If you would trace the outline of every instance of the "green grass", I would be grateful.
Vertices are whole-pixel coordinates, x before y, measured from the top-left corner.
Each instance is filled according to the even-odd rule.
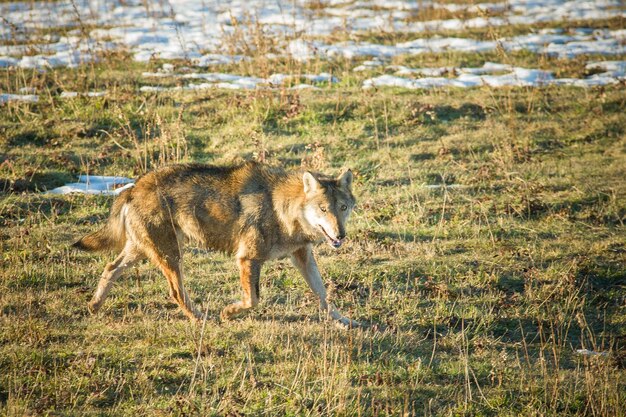
[[[114,56],[104,64],[48,72],[2,71],[0,90],[10,92],[29,85],[42,91],[39,104],[9,103],[0,111],[0,259],[0,414],[271,415],[625,415],[625,310],[626,124],[624,86],[597,89],[554,87],[529,89],[361,90],[362,76],[348,71],[349,63],[279,63],[259,71],[309,72],[330,69],[343,81],[320,91],[206,91],[191,93],[141,94],[137,88],[149,82],[139,74],[157,68],[158,63],[142,65]],[[105,221],[111,198],[79,195],[51,196],[39,192],[62,184],[82,173],[136,176],[159,164],[179,160],[226,164],[256,157],[291,168],[304,163],[331,174],[350,166],[356,174],[355,190],[359,203],[351,221],[347,245],[335,253],[326,247],[317,248],[319,263],[336,303],[349,317],[376,325],[378,330],[341,331],[321,317],[316,300],[287,260],[267,264],[263,272],[260,308],[242,319],[225,324],[218,322],[219,309],[239,295],[237,272],[232,258],[191,249],[185,253],[187,287],[208,315],[205,331],[191,325],[168,296],[165,280],[151,265],[141,265],[118,281],[100,314],[90,317],[85,306],[109,257],[75,252],[68,245]],[[420,57],[430,64],[481,63],[494,57],[472,54]],[[108,90],[105,98],[60,99],[59,91]],[[609,355],[588,358],[574,353],[582,347]],[[229,70],[253,73],[255,66],[246,62]],[[427,188],[438,183],[463,187]]]

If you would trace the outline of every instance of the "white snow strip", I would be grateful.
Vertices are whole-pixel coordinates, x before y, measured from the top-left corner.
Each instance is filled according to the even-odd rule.
[[[378,77],[372,78],[364,81],[363,88],[368,89],[368,88],[385,86],[396,87],[411,89],[427,89],[437,87],[445,87],[449,86],[466,87],[471,86],[464,83],[451,79],[439,77],[430,77],[415,79],[410,79],[389,75],[383,75]]]
[[[377,60],[367,60],[365,61],[360,65],[354,68],[353,71],[357,72],[364,71],[373,70],[379,68],[384,65],[384,62],[380,60],[376,59]]]
[[[159,78],[172,77],[183,79],[199,79],[207,82],[199,84],[191,83],[185,86],[168,87],[154,86],[144,86],[139,89],[143,92],[179,91],[200,90],[213,88],[230,89],[252,89],[264,87],[278,87],[290,82],[302,79],[314,84],[327,84],[340,82],[338,78],[328,73],[292,75],[290,74],[273,74],[267,78],[250,77],[232,74],[222,73],[198,73],[178,74],[161,71],[156,73],[150,72],[145,72],[141,75],[148,78],[153,77]],[[300,84],[289,88],[294,89],[305,89],[314,87],[314,85],[306,84]]]
[[[87,97],[102,97],[106,95],[108,93],[105,91],[101,91],[79,92],[65,91],[60,94],[61,99],[62,98],[75,98],[80,96]]]
[[[490,3],[468,4],[459,4],[433,3],[432,7],[441,9],[445,9],[451,12],[459,12],[463,11],[473,13],[479,13],[490,12],[488,13],[501,12],[506,11],[509,6],[505,3]]]
[[[482,67],[478,68],[459,68],[458,70],[462,72],[473,74],[485,74],[489,73],[509,71],[513,70],[512,66],[507,64],[503,64],[490,62],[485,62]]]
[[[595,62],[591,62],[586,65],[586,68],[588,71],[593,70],[603,70],[604,72],[594,75],[597,77],[612,77],[618,79],[622,79],[626,77],[626,61],[597,61]]]
[[[77,183],[70,183],[46,192],[50,194],[61,194],[78,193],[91,194],[118,195],[123,191],[134,186],[134,181],[126,177],[110,176],[100,176],[80,175]]]
[[[401,66],[388,66],[387,69],[395,71],[397,75],[383,75],[365,80],[362,88],[385,87],[398,87],[410,89],[426,89],[438,87],[457,87],[466,88],[479,86],[502,87],[506,86],[521,87],[531,87],[549,85],[569,85],[581,87],[588,87],[615,84],[626,78],[626,61],[606,61],[604,62],[592,62],[587,65],[587,70],[607,70],[601,73],[592,75],[583,79],[574,79],[568,78],[556,79],[550,71],[513,67],[509,65],[488,62],[479,68],[460,68],[452,67],[430,68],[418,68],[414,69]],[[427,75],[423,78],[409,78],[400,76]],[[450,78],[440,77],[446,74],[450,74],[455,76]],[[492,73],[503,73],[498,75]]]
[[[326,59],[339,58],[353,59],[360,57],[373,57],[379,61],[388,59],[399,55],[415,55],[425,53],[439,53],[449,51],[472,52],[480,53],[494,51],[500,47],[507,51],[527,50],[535,53],[546,54],[563,58],[570,58],[582,54],[617,55],[626,53],[626,46],[624,42],[626,31],[590,30],[579,29],[568,35],[549,33],[545,31],[539,33],[495,40],[479,40],[468,38],[434,36],[429,38],[419,38],[411,41],[399,43],[395,45],[385,45],[362,42],[342,42],[331,45],[316,41],[307,41],[300,39],[289,42],[286,48],[287,53],[294,59],[298,61],[306,61],[317,57]],[[370,60],[370,65],[365,64],[356,71],[366,70],[375,65]]]
[[[340,79],[328,73],[312,74],[303,74],[299,75],[283,74],[278,73],[276,74],[272,74],[267,80],[270,84],[275,85],[282,85],[289,81],[300,78],[305,79],[313,83],[338,83]]]
[[[171,91],[177,91],[182,89],[179,87],[172,87],[152,86],[143,86],[139,88],[141,92],[154,93],[158,92]]]
[[[320,88],[309,84],[298,84],[288,88],[290,89],[288,90],[320,90]]]
[[[18,59],[6,56],[0,56],[0,68],[15,67],[19,66],[18,65],[19,61]]]
[[[91,62],[98,62],[97,58],[89,53],[77,52],[60,52],[50,56],[40,56],[32,57],[34,60],[29,57],[23,57],[19,65],[20,67],[25,68],[64,67],[74,68]]]
[[[28,95],[8,94],[0,94],[0,104],[4,104],[11,101],[18,101],[34,103],[39,101],[39,96],[35,95]]]
[[[457,81],[468,87],[486,85],[493,87],[516,86],[521,87],[540,86],[545,85],[554,79],[553,75],[548,71],[520,68],[513,68],[512,72],[501,75],[486,75],[464,74],[459,75],[456,80]]]
[[[605,351],[598,352],[596,351],[592,351],[588,349],[577,349],[576,352],[578,355],[591,357],[598,356],[605,357],[609,356],[609,352]]]
[[[415,74],[427,76],[436,77],[444,75],[450,73],[454,73],[457,69],[453,67],[427,68],[418,68],[414,69],[403,66],[388,66],[387,69],[394,70],[396,75],[411,75]]]

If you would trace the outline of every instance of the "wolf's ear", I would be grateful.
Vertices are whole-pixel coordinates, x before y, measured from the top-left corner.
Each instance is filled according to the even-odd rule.
[[[308,195],[317,191],[320,186],[318,180],[308,171],[303,174],[303,185],[305,194]]]
[[[350,169],[348,169],[342,174],[338,177],[338,181],[340,186],[345,189],[351,191],[353,178],[353,175]]]

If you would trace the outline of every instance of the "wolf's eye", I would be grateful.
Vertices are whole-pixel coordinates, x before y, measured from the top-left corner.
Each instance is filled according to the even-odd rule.
[[[327,210],[327,208],[323,206],[319,206],[319,207],[322,212],[326,212]]]
[[[340,208],[342,211],[346,211],[347,210],[347,206],[345,204],[340,207]]]

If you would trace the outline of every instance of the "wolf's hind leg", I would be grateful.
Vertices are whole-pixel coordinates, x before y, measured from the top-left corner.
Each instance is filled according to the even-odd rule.
[[[151,230],[137,227],[135,231],[138,240],[142,242],[142,248],[146,255],[161,271],[165,276],[168,282],[170,295],[176,302],[186,316],[192,320],[199,321],[203,319],[202,313],[195,307],[184,286],[183,280],[182,256],[176,233],[173,228],[165,227],[161,229],[156,229]]]
[[[236,303],[231,304],[225,307],[220,314],[220,318],[223,320],[228,320],[234,316],[258,305],[259,299],[259,283],[261,266],[261,262],[242,258],[237,258],[237,262],[240,272],[240,279],[243,291],[242,300]]]
[[[338,322],[341,326],[350,328],[357,327],[361,327],[361,324],[342,315],[332,303],[328,302],[326,289],[323,282],[318,268],[312,252],[311,245],[306,246],[306,247],[299,249],[292,253],[292,262],[304,277],[308,285],[311,289],[319,298],[321,307],[330,317]]]
[[[199,321],[203,319],[202,313],[195,307],[188,294],[183,284],[182,261],[181,257],[177,254],[176,256],[157,257],[156,262],[159,267],[167,279],[169,285],[170,295],[177,303],[187,317],[192,320],[197,320]]]
[[[128,242],[125,247],[115,260],[106,265],[101,277],[97,288],[88,306],[89,311],[93,314],[97,313],[108,294],[114,282],[121,274],[125,270],[144,257],[136,249],[132,243]]]

